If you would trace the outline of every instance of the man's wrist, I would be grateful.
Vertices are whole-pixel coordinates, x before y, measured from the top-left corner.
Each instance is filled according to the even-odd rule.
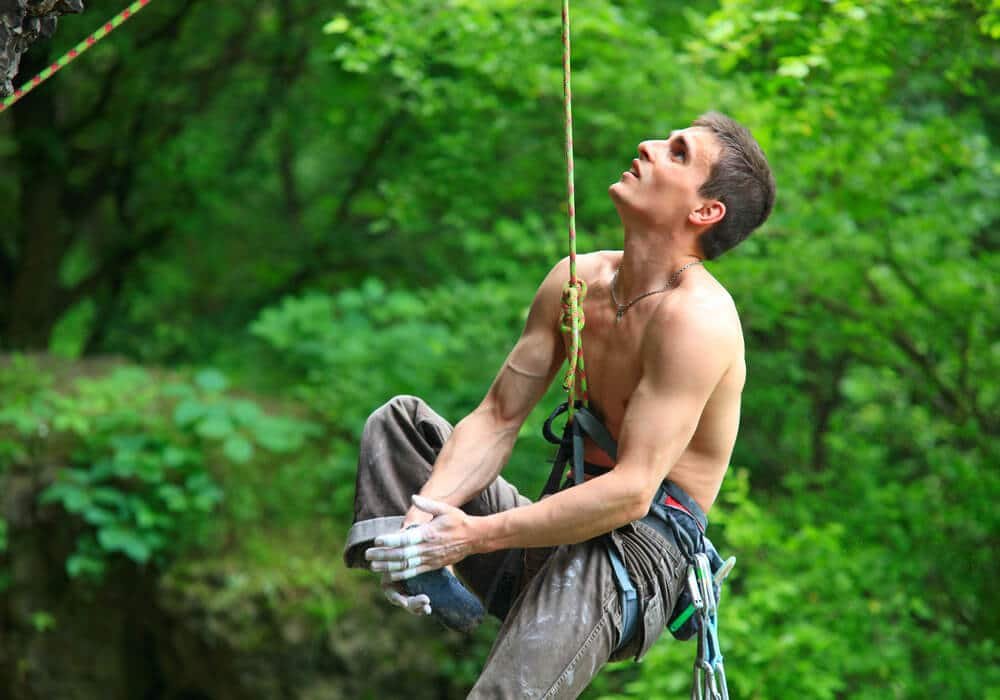
[[[496,545],[497,535],[497,528],[499,517],[502,513],[495,513],[490,515],[474,517],[470,522],[470,526],[473,530],[472,535],[472,539],[474,546],[474,554],[486,554],[491,553],[501,548]]]
[[[404,517],[403,528],[409,527],[413,525],[421,525],[431,521],[434,516],[420,509],[415,506],[411,506]]]

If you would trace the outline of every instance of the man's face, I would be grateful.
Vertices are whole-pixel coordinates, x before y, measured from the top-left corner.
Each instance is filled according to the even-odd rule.
[[[623,173],[620,180],[609,187],[609,192],[623,221],[632,221],[643,225],[661,227],[683,226],[690,213],[699,209],[706,200],[699,195],[698,191],[709,175],[712,164],[719,155],[721,147],[713,133],[705,127],[691,127],[672,132],[667,139],[642,141],[638,147],[639,157],[633,160],[631,169]]]

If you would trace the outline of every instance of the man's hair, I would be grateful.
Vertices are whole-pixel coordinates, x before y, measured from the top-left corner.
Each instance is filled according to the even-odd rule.
[[[775,196],[775,182],[764,153],[748,129],[729,117],[717,112],[707,112],[694,121],[693,126],[706,128],[712,131],[721,146],[721,151],[712,166],[708,177],[699,190],[701,196],[721,201],[727,207],[724,217],[701,235],[702,250],[708,259],[713,259],[740,243],[767,219],[771,212]]]

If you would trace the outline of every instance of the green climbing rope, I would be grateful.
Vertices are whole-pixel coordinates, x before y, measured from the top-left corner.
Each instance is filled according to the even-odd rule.
[[[85,39],[75,46],[29,81],[16,90],[12,95],[0,102],[0,112],[4,111],[37,87],[70,62],[89,49],[106,36],[149,4],[152,0],[137,0]]]
[[[586,284],[577,277],[576,266],[575,192],[574,177],[571,81],[571,54],[569,0],[563,0],[562,8],[563,76],[567,173],[567,204],[569,224],[569,256],[570,278],[563,291],[562,304],[561,331],[569,335],[568,369],[564,381],[564,388],[569,392],[568,417],[572,420],[577,400],[588,405],[587,386],[581,335],[585,322],[582,304],[586,294]]]

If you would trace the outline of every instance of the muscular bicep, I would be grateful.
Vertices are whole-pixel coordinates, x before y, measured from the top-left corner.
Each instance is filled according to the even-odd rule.
[[[688,310],[675,314],[664,323],[651,330],[644,339],[642,353],[642,376],[630,399],[620,432],[618,464],[644,492],[652,492],[667,475],[687,446],[693,436],[708,400],[731,363],[733,339],[731,333],[708,315]]]
[[[501,367],[480,408],[493,412],[497,419],[505,423],[520,425],[545,393],[565,358],[565,351],[559,332],[559,322],[561,289],[568,270],[565,261],[556,265],[540,286],[533,301],[523,332]]]

